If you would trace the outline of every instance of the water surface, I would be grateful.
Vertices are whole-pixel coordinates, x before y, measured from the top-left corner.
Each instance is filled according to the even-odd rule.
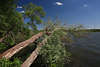
[[[88,37],[84,38],[77,39],[74,44],[71,45],[71,49],[70,50],[72,53],[72,64],[68,67],[100,67],[100,32],[92,32],[94,33],[90,33]]]

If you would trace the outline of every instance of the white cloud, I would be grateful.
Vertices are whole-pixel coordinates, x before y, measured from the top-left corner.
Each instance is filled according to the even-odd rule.
[[[20,13],[25,13],[25,11],[20,11]]]
[[[88,5],[87,4],[83,4],[83,7],[88,7]]]
[[[60,2],[56,2],[56,5],[61,6],[64,4]]]
[[[21,6],[17,6],[17,8],[24,8]]]

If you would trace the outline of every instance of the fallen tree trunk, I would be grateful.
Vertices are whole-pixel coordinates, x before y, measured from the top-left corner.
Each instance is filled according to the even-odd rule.
[[[11,58],[15,53],[19,52],[19,51],[27,46],[32,43],[37,39],[43,35],[43,32],[41,32],[33,36],[29,39],[20,43],[9,49],[2,54],[1,53],[0,58],[4,58],[3,57],[7,59]]]
[[[33,62],[34,62],[37,57],[42,46],[43,44],[44,46],[47,41],[49,37],[50,38],[55,31],[59,29],[60,28],[57,28],[51,32],[51,34],[40,43],[39,42],[38,46],[32,53],[24,62],[21,66],[22,67],[30,67]]]
[[[39,48],[36,48],[32,53],[21,66],[22,67],[30,67],[33,62],[37,57],[39,53]]]
[[[40,44],[39,42],[38,46],[32,53],[24,62],[21,66],[22,67],[30,67],[33,62],[34,62],[37,57],[42,46],[47,40],[46,38],[45,40],[43,40]]]

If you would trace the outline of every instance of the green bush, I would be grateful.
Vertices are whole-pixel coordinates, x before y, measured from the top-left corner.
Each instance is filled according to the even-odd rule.
[[[3,43],[0,43],[0,53],[4,51],[7,47],[8,46]]]
[[[0,59],[0,67],[21,67],[21,61],[20,60],[16,58],[12,61],[8,60],[4,58],[2,59]]]
[[[40,56],[41,54],[42,56],[46,62],[48,64],[49,64],[50,67],[58,67],[59,65],[59,64],[63,67],[63,66],[65,63],[69,63],[70,61],[70,59],[71,53],[66,50],[64,45],[63,44],[60,39],[60,37],[61,36],[57,35],[57,32],[53,34],[47,41],[47,42],[42,48],[40,52]]]

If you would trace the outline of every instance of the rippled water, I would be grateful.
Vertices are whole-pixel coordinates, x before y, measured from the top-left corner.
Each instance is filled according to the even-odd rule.
[[[93,32],[95,33],[90,33],[88,37],[87,38],[83,38],[76,40],[74,44],[71,45],[71,49],[70,49],[72,53],[72,59],[73,57],[72,61],[72,65],[71,63],[69,67],[100,67],[100,32]]]

